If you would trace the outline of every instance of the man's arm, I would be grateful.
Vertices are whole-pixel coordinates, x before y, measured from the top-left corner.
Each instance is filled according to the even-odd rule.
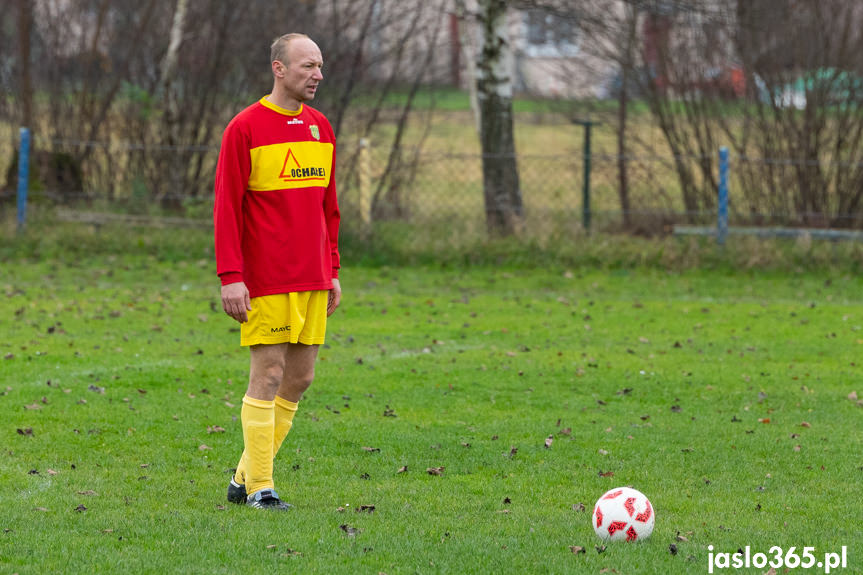
[[[331,127],[324,117],[325,125],[333,144],[332,162],[330,168],[330,180],[324,195],[323,206],[324,214],[329,242],[329,248],[331,256],[332,267],[331,276],[334,280],[338,279],[338,275],[340,266],[340,256],[338,248],[338,244],[340,220],[340,212],[338,204],[336,189],[336,141]],[[340,288],[337,288],[340,294]]]
[[[243,218],[242,203],[251,169],[249,153],[249,141],[247,131],[236,119],[229,124],[224,133],[216,171],[214,214],[215,248],[217,271],[223,286],[244,282],[241,240],[243,232]],[[235,293],[236,287],[228,292],[233,302],[239,306],[241,297]],[[225,308],[229,315],[234,316]]]

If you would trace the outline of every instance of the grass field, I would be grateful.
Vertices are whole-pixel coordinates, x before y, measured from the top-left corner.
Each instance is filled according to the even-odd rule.
[[[229,505],[223,493],[243,444],[238,418],[248,365],[235,327],[221,311],[210,260],[170,262],[133,255],[29,261],[10,258],[0,261],[0,439],[4,450],[0,476],[0,570],[4,573],[220,573],[285,571],[307,573],[705,573],[711,544],[715,553],[815,547],[815,557],[847,547],[847,573],[863,573],[859,487],[863,474],[863,410],[851,394],[863,395],[859,355],[863,341],[863,281],[853,274],[778,273],[638,270],[347,267],[342,274],[344,305],[332,319],[316,377],[276,463],[276,486],[295,511],[274,515]],[[600,546],[589,521],[593,503],[608,488],[629,484],[650,496],[657,513],[656,531],[645,543]],[[767,572],[766,568],[717,572]]]

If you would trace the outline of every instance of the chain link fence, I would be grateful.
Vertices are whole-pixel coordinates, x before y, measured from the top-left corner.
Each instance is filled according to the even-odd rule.
[[[681,224],[708,226],[717,224],[716,179],[697,175],[712,172],[716,157],[677,157],[659,154],[621,156],[599,153],[590,155],[590,188],[585,188],[584,148],[517,155],[522,205],[520,238],[543,241],[577,237],[589,223],[593,233],[616,232],[650,235],[670,234]],[[115,222],[143,226],[208,228],[211,224],[214,173],[218,155],[218,146],[140,146],[123,142],[37,141],[31,161],[30,207],[47,218],[98,226]],[[432,246],[482,240],[488,236],[485,206],[482,171],[483,155],[442,153],[377,147],[364,143],[340,143],[337,175],[344,233],[359,237],[387,233],[408,243]],[[791,160],[731,156],[729,224],[733,226],[803,226],[815,228],[863,228],[861,203],[833,201],[835,189],[823,189],[829,213],[809,211],[800,203],[796,186],[800,170],[811,167]],[[0,202],[4,222],[14,221],[17,169],[14,143],[8,138],[0,148],[0,168],[5,176]],[[822,170],[859,170],[861,164],[818,166]],[[688,175],[689,200],[681,182],[682,167]],[[585,194],[589,194],[590,210],[585,214]]]

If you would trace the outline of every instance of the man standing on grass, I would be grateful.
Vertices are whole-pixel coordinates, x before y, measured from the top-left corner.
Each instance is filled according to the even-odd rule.
[[[324,342],[327,319],[340,304],[338,233],[340,218],[334,177],[335,159],[335,137],[328,120],[319,112],[303,103],[313,99],[322,77],[322,56],[319,47],[304,34],[287,34],[276,39],[271,46],[271,65],[274,78],[272,92],[238,114],[224,132],[216,173],[214,218],[216,259],[224,311],[241,325],[241,345],[250,347],[250,378],[241,411],[244,450],[228,488],[228,501],[257,508],[285,510],[291,506],[281,501],[273,486],[273,460],[292,424],[301,397],[312,381],[319,344]]]

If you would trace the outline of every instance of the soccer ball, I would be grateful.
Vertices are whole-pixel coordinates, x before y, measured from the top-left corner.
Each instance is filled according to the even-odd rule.
[[[599,498],[595,505],[592,517],[594,530],[601,539],[611,541],[635,541],[648,538],[654,529],[655,515],[653,507],[645,495],[634,489],[627,487],[618,487],[608,491]]]

